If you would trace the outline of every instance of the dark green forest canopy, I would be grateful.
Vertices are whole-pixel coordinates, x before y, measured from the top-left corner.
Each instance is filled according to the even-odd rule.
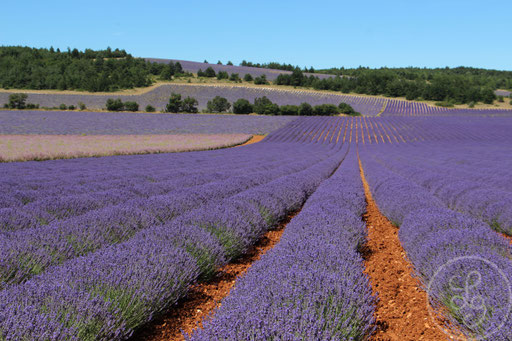
[[[109,48],[105,50],[95,51],[88,49],[82,52],[76,49],[64,51],[51,49],[7,46],[9,47],[0,47],[0,88],[30,89],[84,90],[93,92],[102,91],[113,91],[136,87],[142,87],[151,85],[151,64],[140,58],[135,58],[123,50]]]

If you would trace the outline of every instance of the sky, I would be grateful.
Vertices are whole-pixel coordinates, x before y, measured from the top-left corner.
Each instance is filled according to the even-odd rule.
[[[232,61],[236,66],[243,60],[262,63],[272,61],[316,68],[369,66],[367,67],[445,67],[468,66],[502,70],[512,70],[512,1],[435,0],[425,1],[319,1],[285,0],[235,1],[229,0],[207,1],[130,1],[89,0],[85,1],[26,1],[4,1],[0,18],[0,45],[17,45],[37,47],[104,49],[108,47],[124,49],[133,56],[216,62]]]

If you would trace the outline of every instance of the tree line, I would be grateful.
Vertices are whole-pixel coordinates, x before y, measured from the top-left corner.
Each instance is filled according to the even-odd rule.
[[[253,103],[243,98],[230,103],[225,97],[217,96],[207,102],[207,107],[203,112],[212,113],[217,113],[230,112],[231,108],[233,113],[238,114],[247,114],[254,113],[262,115],[288,115],[311,116],[322,116],[337,115],[341,113],[354,116],[362,115],[357,112],[349,105],[342,102],[337,106],[333,104],[323,104],[313,106],[305,102],[299,105],[279,105],[274,103],[265,96],[256,98]],[[197,105],[198,103],[195,98],[191,97],[182,98],[181,94],[172,93],[168,104],[166,105],[165,112],[177,113],[181,112],[190,113],[198,113]]]
[[[301,68],[298,66],[294,66],[290,64],[274,62],[264,63],[255,63],[248,61],[244,60],[238,65],[243,66],[261,68],[273,69],[280,70],[288,71],[301,70]],[[314,73],[315,73],[315,69],[312,67],[309,68],[305,67],[302,70],[305,72]]]
[[[88,49],[81,51],[75,49],[64,51],[57,49],[33,48],[17,46],[0,46],[0,88],[30,89],[39,90],[47,89],[66,90],[80,90],[92,92],[109,92],[137,87],[146,87],[152,85],[154,76],[163,80],[170,80],[176,76],[192,76],[192,74],[184,71],[179,62],[164,64],[147,61],[141,58],[135,58],[124,50],[108,48],[104,50],[95,51]]]

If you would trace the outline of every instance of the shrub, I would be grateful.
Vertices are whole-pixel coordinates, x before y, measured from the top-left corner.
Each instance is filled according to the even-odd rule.
[[[253,108],[255,113],[262,115],[277,115],[279,112],[279,107],[278,105],[273,103],[265,96],[264,96],[260,98],[256,98],[254,101],[254,106]]]
[[[474,107],[476,103],[473,101],[472,100],[469,104],[469,108],[474,108]]]
[[[179,112],[182,106],[181,94],[172,93],[168,103],[166,106],[165,110],[166,112],[177,113]]]
[[[498,96],[497,98],[498,102],[504,102],[504,96]]]
[[[119,98],[114,100],[115,99],[109,98],[106,103],[106,109],[109,111],[122,111],[124,108],[123,102]]]
[[[198,102],[195,98],[189,97],[187,97],[183,100],[181,110],[182,112],[191,113],[197,113],[198,111],[197,106]]]
[[[8,100],[8,108],[15,109],[25,109],[26,105],[26,101],[28,97],[28,95],[23,93],[17,93],[9,95]]]
[[[210,112],[215,113],[226,112],[230,109],[231,105],[226,98],[220,97],[221,96],[216,96],[211,100],[207,102],[207,111]]]
[[[360,116],[361,114],[353,109],[353,107],[346,103],[342,102],[338,105],[339,112],[345,114],[353,116]]]
[[[339,108],[336,106],[332,104],[322,104],[313,107],[313,114],[315,115],[324,116],[335,115],[339,113]]]
[[[242,81],[241,80],[238,73],[232,73],[229,78],[230,81],[238,82]]]
[[[125,110],[134,112],[139,110],[139,104],[136,102],[132,101],[128,101],[124,103],[124,108]]]
[[[68,108],[70,110],[74,110],[77,108],[73,105],[69,105]]]
[[[265,75],[260,75],[262,76],[259,76],[255,78],[254,79],[254,84],[262,85],[267,84],[268,84],[268,80],[267,82],[266,77]]]
[[[66,104],[60,104],[59,107],[60,110],[67,110],[68,108]]]
[[[282,105],[280,108],[280,114],[283,115],[298,115],[299,113],[299,106],[295,105]]]
[[[239,99],[233,103],[233,112],[236,114],[249,114],[253,112],[253,106],[248,100],[244,99]]]
[[[148,112],[155,112],[156,110],[153,106],[149,105],[148,104],[145,108],[145,111]]]
[[[314,114],[313,113],[313,107],[308,103],[303,102],[299,107],[299,109],[298,114],[302,116],[306,116]]]
[[[86,109],[86,105],[82,102],[78,102],[78,106],[80,110],[84,110]]]
[[[206,77],[216,77],[216,74],[213,68],[211,67],[209,67],[205,70],[204,75]]]
[[[244,77],[244,81],[248,82],[253,81],[253,77],[249,74],[245,74]]]
[[[26,109],[35,109],[39,108],[39,104],[27,103],[26,105]]]
[[[229,77],[228,73],[225,71],[219,71],[217,75],[217,79],[220,80],[224,79],[228,79]]]

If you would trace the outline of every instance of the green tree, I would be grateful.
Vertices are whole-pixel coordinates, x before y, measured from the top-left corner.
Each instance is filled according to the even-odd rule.
[[[298,114],[301,116],[308,116],[313,114],[313,108],[309,103],[303,102],[299,107]]]
[[[8,100],[8,107],[12,109],[25,109],[26,105],[26,101],[28,97],[28,95],[24,93],[17,93],[9,95]]]
[[[271,101],[265,96],[263,96],[263,97],[255,99],[253,109],[255,113],[262,115],[275,115],[279,114],[279,106]]]
[[[216,77],[216,74],[213,68],[211,67],[209,67],[205,70],[204,75],[206,77],[211,77],[209,78]]]
[[[139,104],[137,102],[133,101],[126,101],[128,102],[124,102],[124,108],[125,110],[134,112],[139,110]]]
[[[230,81],[239,82],[241,82],[241,80],[238,73],[232,73],[229,78]]]
[[[299,114],[299,107],[295,105],[283,105],[281,106],[280,107],[280,114],[283,115],[294,115],[294,116]]]
[[[218,96],[216,96],[211,100],[207,102],[207,108],[208,112],[217,113],[226,112],[230,109],[231,105],[226,98]]]
[[[248,82],[253,81],[253,78],[251,74],[245,74],[244,77],[244,81]]]
[[[181,110],[182,112],[191,113],[197,113],[198,111],[197,107],[198,103],[198,102],[195,98],[189,97],[187,97],[183,100]]]
[[[322,116],[337,115],[339,112],[339,108],[336,106],[332,104],[320,104],[322,105],[317,105],[313,107],[313,114],[315,115]]]
[[[253,106],[248,100],[244,99],[239,99],[233,103],[233,112],[236,114],[249,114],[253,112]]]
[[[148,105],[145,107],[145,111],[148,112],[155,112],[156,110],[152,105]]]
[[[353,109],[353,107],[346,103],[342,102],[338,105],[339,112],[345,114],[355,116],[359,116],[360,114]]]
[[[219,71],[217,74],[217,79],[219,80],[228,79],[229,77],[228,73],[225,71]]]
[[[266,75],[260,75],[262,76],[255,77],[254,80],[254,84],[261,85],[269,84],[268,83],[268,81],[266,79]]]
[[[121,111],[124,109],[124,105],[121,99],[119,98],[116,99],[108,98],[106,102],[106,109],[109,111]]]
[[[181,98],[181,94],[172,93],[168,103],[165,108],[166,113],[167,112],[176,113],[180,112],[181,108],[182,108],[183,102]]]

